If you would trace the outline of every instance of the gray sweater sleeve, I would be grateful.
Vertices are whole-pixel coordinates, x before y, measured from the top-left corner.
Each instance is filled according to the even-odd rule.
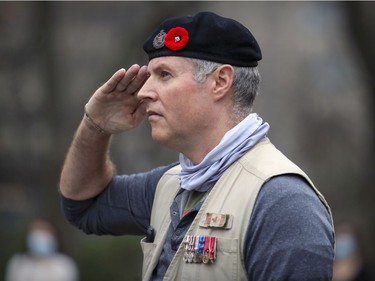
[[[156,186],[162,175],[170,168],[176,164],[171,165],[157,168],[149,172],[130,175],[115,176],[104,191],[95,198],[80,201],[70,200],[61,196],[61,205],[62,211],[68,221],[86,233],[101,235],[107,234],[114,235],[122,235],[126,234],[133,235],[144,235],[149,224],[150,217]]]
[[[277,176],[265,183],[260,192],[256,201],[245,240],[244,253],[245,265],[249,280],[265,281],[267,280],[290,281],[317,280],[315,281],[332,280],[332,266],[334,255],[334,238],[332,222],[326,208],[306,181],[300,177],[295,175]]]

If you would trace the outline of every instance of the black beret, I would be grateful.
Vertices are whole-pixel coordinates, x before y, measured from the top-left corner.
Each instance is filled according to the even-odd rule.
[[[258,62],[262,57],[260,48],[256,40],[249,30],[241,24],[233,19],[225,18],[211,12],[202,12],[193,16],[175,17],[164,20],[161,24],[146,41],[143,46],[150,60],[157,57],[170,56],[176,56],[201,59],[226,64],[230,64],[236,66],[250,67],[257,66]]]

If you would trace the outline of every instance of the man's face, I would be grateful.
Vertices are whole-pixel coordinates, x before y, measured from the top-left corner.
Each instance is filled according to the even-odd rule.
[[[164,145],[181,152],[189,150],[201,141],[207,128],[214,126],[209,117],[211,108],[210,87],[212,84],[209,79],[202,83],[195,81],[193,77],[193,64],[189,61],[183,58],[177,57],[161,57],[150,60],[148,67],[149,78],[138,94],[139,99],[146,103],[146,108],[149,121],[152,127],[152,136],[154,140]]]

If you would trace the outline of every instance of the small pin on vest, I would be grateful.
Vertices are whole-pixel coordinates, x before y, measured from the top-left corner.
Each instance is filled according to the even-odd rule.
[[[203,218],[199,224],[200,227],[207,228],[229,229],[231,229],[233,220],[233,216],[232,216],[228,214],[207,213],[205,214],[204,214]]]

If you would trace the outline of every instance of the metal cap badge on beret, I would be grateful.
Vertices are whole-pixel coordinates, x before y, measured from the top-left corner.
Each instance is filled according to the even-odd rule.
[[[177,56],[200,59],[238,66],[249,67],[257,66],[258,62],[262,57],[260,48],[255,38],[248,29],[238,22],[232,19],[222,17],[214,13],[208,12],[202,12],[192,16],[177,17],[166,19],[162,23],[146,41],[143,46],[150,60],[157,57],[170,56]]]

